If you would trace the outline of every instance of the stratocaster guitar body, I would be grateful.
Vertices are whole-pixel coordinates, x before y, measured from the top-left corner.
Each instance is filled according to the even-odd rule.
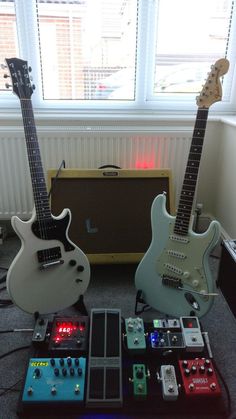
[[[213,297],[207,296],[202,296],[195,292],[213,293],[215,289],[214,281],[212,277],[209,265],[209,256],[212,250],[218,242],[220,234],[220,227],[218,221],[212,221],[207,231],[202,234],[196,234],[191,230],[183,237],[177,236],[174,232],[174,225],[176,217],[169,215],[166,209],[166,197],[164,194],[157,196],[153,202],[151,212],[152,240],[149,248],[138,266],[135,277],[135,282],[136,288],[142,290],[142,296],[149,305],[161,312],[178,317],[186,315],[193,311],[200,317],[207,313],[213,303]]]
[[[40,152],[35,124],[31,98],[34,89],[29,74],[31,70],[26,61],[17,58],[5,59],[11,75],[13,91],[20,99],[28,158],[35,206],[31,219],[25,222],[16,217],[12,217],[12,225],[21,242],[21,248],[12,263],[7,275],[7,288],[9,295],[15,304],[23,310],[30,313],[46,314],[61,310],[70,306],[77,302],[87,289],[90,279],[90,267],[88,259],[81,249],[69,240],[68,231],[71,219],[70,211],[66,208],[59,217],[54,217],[51,212]]]
[[[207,121],[209,107],[214,103],[221,100],[222,94],[220,79],[228,70],[229,62],[225,59],[221,59],[211,66],[211,70],[200,94],[197,98],[198,109],[185,173],[176,216],[172,216],[167,213],[165,204],[166,200],[165,195],[158,195],[153,202],[151,211],[152,239],[150,246],[140,263],[135,274],[135,285],[142,297],[142,301],[159,311],[177,317],[192,315],[200,317],[204,315],[211,309],[215,295],[215,286],[209,265],[209,255],[219,240],[220,234],[220,227],[218,221],[212,221],[207,231],[202,234],[197,234],[192,231],[191,224],[193,205]]]
[[[88,286],[90,278],[90,266],[86,255],[74,244],[68,239],[68,231],[71,220],[71,215],[69,209],[64,209],[60,216],[51,218],[54,226],[52,234],[56,239],[43,240],[36,236],[33,231],[36,220],[35,212],[30,220],[25,222],[14,216],[11,221],[13,227],[21,242],[21,248],[10,266],[7,277],[7,289],[10,296],[16,305],[22,308],[29,313],[33,313],[37,312],[41,314],[51,313],[68,307],[78,301],[80,295],[84,294]]]

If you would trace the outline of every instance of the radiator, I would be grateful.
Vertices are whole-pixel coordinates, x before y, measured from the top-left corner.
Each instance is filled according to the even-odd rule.
[[[175,202],[178,202],[179,195],[191,141],[191,132],[178,133],[170,132],[154,133],[136,132],[129,130],[125,132],[114,130],[100,132],[99,130],[84,130],[71,132],[67,130],[57,133],[52,130],[46,131],[41,128],[38,133],[42,159],[45,175],[49,168],[58,168],[64,159],[67,168],[92,169],[109,164],[116,165],[122,168],[130,169],[161,168],[170,168],[172,172],[174,196]],[[14,132],[0,132],[0,219],[10,219],[12,215],[16,215],[23,219],[28,219],[32,213],[33,201],[30,175],[23,131],[19,129]]]

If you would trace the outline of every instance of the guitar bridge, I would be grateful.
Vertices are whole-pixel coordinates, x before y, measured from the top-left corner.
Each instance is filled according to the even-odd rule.
[[[162,284],[169,287],[178,289],[183,287],[183,285],[181,281],[181,279],[176,278],[165,275],[163,275],[162,280]]]

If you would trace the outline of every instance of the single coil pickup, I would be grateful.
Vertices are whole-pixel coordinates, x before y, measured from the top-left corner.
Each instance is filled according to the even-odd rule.
[[[171,235],[169,236],[170,240],[180,242],[185,244],[189,242],[189,239],[185,237],[181,236],[173,235]]]
[[[187,256],[183,253],[177,251],[171,250],[167,250],[167,254],[170,256],[180,259],[185,259],[186,257]]]
[[[164,267],[168,270],[178,275],[183,275],[183,271],[175,266],[168,263],[164,263]]]
[[[166,286],[168,286],[172,288],[182,288],[183,285],[182,284],[181,280],[177,278],[172,277],[165,275],[163,275],[162,280],[162,284]]]
[[[39,263],[48,263],[61,259],[61,250],[59,246],[57,247],[52,248],[48,249],[45,249],[37,251],[37,255]]]

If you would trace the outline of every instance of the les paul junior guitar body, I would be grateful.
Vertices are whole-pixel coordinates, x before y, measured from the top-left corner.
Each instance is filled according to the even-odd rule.
[[[202,234],[197,234],[190,230],[187,235],[181,236],[174,233],[174,228],[176,217],[169,215],[166,210],[166,199],[165,195],[158,195],[153,202],[151,213],[151,220],[153,236],[150,247],[138,266],[135,277],[135,282],[136,288],[142,290],[142,296],[147,303],[152,307],[164,313],[178,317],[188,315],[192,310],[199,317],[207,313],[211,307],[213,302],[213,297],[200,295],[200,293],[213,293],[215,289],[214,281],[212,277],[209,265],[209,256],[212,250],[218,242],[220,234],[220,229],[218,221],[212,221],[207,231]]]
[[[23,222],[17,217],[12,217],[12,225],[21,241],[21,248],[11,265],[7,277],[7,289],[10,296],[16,305],[26,312],[43,314],[52,313],[68,307],[77,302],[79,298],[87,289],[90,279],[90,266],[86,254],[68,239],[68,231],[71,218],[70,212],[67,208],[57,218],[51,214],[47,190],[42,164],[31,100],[33,89],[29,75],[30,70],[26,61],[17,58],[5,59],[11,75],[13,91],[20,99],[26,143],[35,207],[32,217],[29,221]]]
[[[8,272],[7,279],[7,290],[14,303],[25,311],[31,313],[37,312],[41,314],[51,313],[70,306],[78,301],[80,295],[83,295],[88,286],[90,278],[90,266],[86,255],[76,246],[69,239],[67,234],[71,218],[70,211],[65,208],[59,217],[52,217],[47,224],[47,231],[42,227],[47,237],[45,240],[40,238],[40,226],[36,219],[35,212],[30,220],[25,222],[16,217],[12,217],[12,225],[21,242],[21,248],[12,263]]]
[[[228,70],[229,62],[225,59],[220,59],[212,67],[205,84],[197,100],[198,109],[183,183],[176,217],[171,216],[167,213],[165,205],[165,195],[158,195],[153,203],[151,212],[152,234],[152,239],[150,247],[138,266],[135,276],[135,284],[137,289],[141,291],[143,300],[149,305],[163,313],[177,317],[193,314],[200,317],[206,314],[212,306],[214,295],[214,284],[209,265],[209,255],[219,239],[220,233],[220,228],[217,221],[213,221],[206,232],[202,234],[197,234],[192,231],[191,224],[193,205],[207,121],[209,106],[215,102],[221,100],[222,94],[220,79]]]

